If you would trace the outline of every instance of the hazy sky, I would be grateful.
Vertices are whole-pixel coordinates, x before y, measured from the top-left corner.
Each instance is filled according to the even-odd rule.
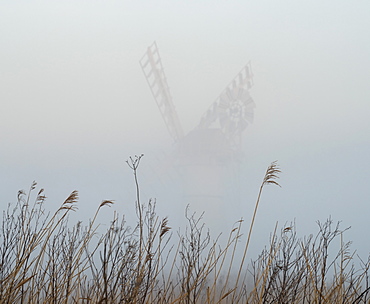
[[[169,203],[175,211],[174,203],[162,194],[166,192],[166,181],[161,182],[165,190],[158,188],[158,181],[150,180],[157,165],[153,162],[170,151],[172,143],[139,65],[139,61],[152,41],[157,41],[176,108],[186,133],[195,127],[204,112],[241,68],[251,59],[254,76],[254,85],[251,94],[256,104],[254,123],[245,131],[243,139],[246,157],[241,174],[241,189],[243,200],[239,214],[249,221],[256,195],[266,167],[277,159],[283,171],[280,181],[282,188],[269,187],[263,196],[255,228],[262,244],[266,244],[276,221],[282,224],[296,219],[299,233],[315,232],[315,220],[325,220],[330,214],[334,221],[343,220],[343,227],[353,226],[347,237],[354,240],[353,247],[366,254],[370,249],[370,242],[362,238],[370,228],[369,172],[370,168],[370,34],[369,1],[141,1],[4,1],[0,1],[0,167],[1,207],[15,201],[18,189],[28,188],[34,179],[45,189],[49,204],[57,206],[74,188],[80,191],[80,213],[92,212],[102,199],[114,199],[117,203],[114,207],[122,213],[135,202],[131,173],[124,162],[130,155],[144,153],[141,170],[144,198],[156,197],[165,214]]]

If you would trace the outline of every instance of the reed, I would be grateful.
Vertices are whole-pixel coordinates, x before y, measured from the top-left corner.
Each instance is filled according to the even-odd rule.
[[[100,210],[112,205],[113,201],[103,201],[98,207],[93,217],[85,227],[79,222],[71,226],[68,220],[68,214],[77,210],[78,193],[74,190],[53,214],[46,213],[44,190],[36,191],[37,183],[33,183],[28,192],[20,191],[16,205],[9,205],[3,212],[0,231],[0,303],[177,303],[182,304],[213,303],[369,303],[369,271],[370,261],[358,259],[360,266],[356,268],[354,262],[357,257],[350,250],[350,243],[343,243],[344,230],[330,219],[323,223],[318,222],[318,234],[302,238],[297,236],[295,223],[280,229],[276,226],[268,245],[255,260],[246,266],[246,259],[259,204],[264,187],[270,184],[278,185],[277,180],[280,170],[275,161],[268,167],[258,194],[249,228],[245,233],[241,219],[231,230],[225,245],[221,246],[218,238],[212,239],[201,217],[186,212],[187,226],[183,233],[171,231],[168,217],[160,218],[156,211],[156,203],[153,199],[144,205],[140,200],[140,189],[138,179],[138,168],[142,156],[137,156],[127,161],[134,174],[136,197],[137,225],[129,228],[123,217],[115,212],[108,228],[102,232],[97,221]],[[245,244],[241,242],[243,233],[247,238]]]

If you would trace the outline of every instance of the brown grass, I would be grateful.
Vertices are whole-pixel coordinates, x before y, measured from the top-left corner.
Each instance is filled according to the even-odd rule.
[[[146,204],[141,203],[137,171],[142,155],[129,159],[128,163],[134,173],[137,195],[136,207],[137,213],[137,225],[132,228],[127,226],[123,218],[115,213],[107,230],[98,234],[97,217],[101,208],[113,205],[113,201],[103,201],[86,227],[79,222],[71,227],[68,222],[68,214],[77,208],[78,193],[74,190],[53,215],[47,214],[44,208],[45,197],[42,188],[31,203],[37,184],[33,183],[28,193],[19,191],[17,205],[10,205],[3,213],[0,231],[0,303],[195,303],[369,303],[369,260],[359,260],[361,267],[354,268],[354,254],[350,252],[349,243],[343,243],[343,230],[329,219],[323,223],[318,223],[318,234],[304,238],[297,237],[294,223],[279,230],[277,225],[268,245],[250,265],[245,265],[249,245],[263,188],[270,184],[280,185],[276,182],[280,170],[275,162],[268,167],[260,188],[245,243],[241,244],[243,230],[242,221],[238,221],[230,232],[226,244],[222,247],[217,239],[213,241],[201,218],[186,212],[187,228],[183,234],[172,232],[167,218],[160,218],[155,211],[156,201],[150,201]],[[335,239],[341,245],[336,249],[332,244]]]

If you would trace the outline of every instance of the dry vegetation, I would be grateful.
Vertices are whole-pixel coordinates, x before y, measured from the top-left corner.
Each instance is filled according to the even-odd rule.
[[[75,210],[78,197],[77,192],[73,192],[53,215],[46,214],[43,206],[45,198],[42,188],[32,203],[31,198],[36,186],[35,182],[28,193],[20,191],[17,204],[4,210],[0,231],[0,303],[370,303],[368,294],[370,289],[368,273],[369,261],[360,261],[360,266],[355,268],[349,244],[341,242],[343,231],[329,220],[324,223],[318,223],[318,235],[301,239],[296,236],[295,225],[273,232],[269,245],[256,260],[247,266],[245,261],[260,198],[264,185],[277,184],[279,170],[276,163],[272,163],[267,170],[261,186],[245,245],[240,242],[243,231],[242,220],[238,222],[229,235],[225,246],[221,247],[218,241],[212,241],[200,218],[187,214],[188,226],[184,234],[171,232],[167,218],[160,219],[155,212],[155,203],[151,201],[144,205],[140,201],[137,171],[142,156],[129,159],[128,163],[133,171],[137,189],[137,226],[132,228],[126,225],[124,219],[115,214],[109,228],[103,233],[98,233],[96,219],[100,209],[110,205],[112,201],[103,201],[87,226],[78,223],[70,228],[67,219],[68,214]],[[333,239],[341,243],[337,250],[333,250]]]

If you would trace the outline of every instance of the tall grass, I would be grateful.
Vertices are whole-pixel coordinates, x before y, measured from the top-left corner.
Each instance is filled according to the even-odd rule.
[[[101,209],[111,205],[113,201],[103,201],[98,207],[93,217],[85,227],[79,222],[71,226],[68,222],[68,213],[76,211],[78,195],[74,190],[53,214],[47,214],[44,207],[45,197],[40,189],[33,200],[37,184],[33,183],[29,192],[19,191],[18,202],[3,211],[0,233],[0,303],[207,303],[369,303],[369,260],[360,260],[360,267],[354,268],[354,254],[350,252],[349,243],[344,243],[342,238],[344,231],[330,220],[318,224],[318,234],[304,238],[297,238],[295,224],[280,230],[276,227],[267,246],[256,259],[246,266],[246,258],[258,207],[264,186],[276,183],[280,170],[275,162],[268,167],[261,185],[249,229],[244,232],[243,221],[238,221],[229,233],[226,245],[221,246],[218,239],[212,240],[201,218],[186,212],[187,226],[183,234],[172,231],[167,218],[157,216],[155,200],[144,204],[140,200],[140,190],[137,176],[141,155],[127,161],[134,174],[136,193],[137,226],[128,227],[123,217],[115,213],[108,228],[102,233],[98,231],[97,217]],[[244,245],[241,241],[243,233],[248,237]],[[335,251],[334,241],[341,245]]]

